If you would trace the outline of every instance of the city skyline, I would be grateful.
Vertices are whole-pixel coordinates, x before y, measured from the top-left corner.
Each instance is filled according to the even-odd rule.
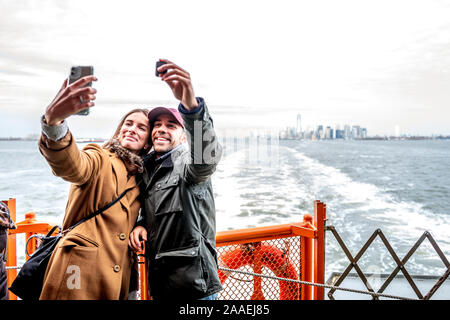
[[[279,133],[280,138],[285,139],[307,139],[312,140],[335,139],[364,139],[368,137],[367,130],[366,128],[363,128],[359,125],[350,125],[346,124],[342,126],[338,124],[333,127],[326,125],[319,124],[312,128],[308,125],[303,131],[302,117],[301,114],[297,114],[296,119],[296,127],[287,127]]]
[[[164,12],[170,12],[170,16],[154,14],[158,2],[133,0],[125,2],[108,2],[107,9],[101,1],[70,0],[66,1],[49,0],[38,4],[32,0],[1,1],[0,40],[0,114],[2,122],[0,137],[26,137],[40,132],[39,119],[67,76],[72,65],[92,65],[99,81],[94,84],[98,91],[96,105],[87,117],[74,116],[68,119],[70,129],[77,137],[109,137],[120,118],[125,112],[135,107],[177,106],[170,89],[154,76],[155,62],[160,58],[167,58],[177,63],[191,74],[196,95],[204,97],[218,130],[280,130],[287,126],[295,126],[297,114],[301,113],[304,128],[315,125],[358,124],[366,128],[370,135],[450,135],[450,42],[450,4],[436,0],[363,1],[359,0],[296,2],[230,1],[223,5],[201,0],[193,4],[177,0],[164,5]],[[199,17],[184,24],[186,17]]]
[[[367,128],[364,127],[359,124],[335,124],[334,126],[326,124],[305,125],[301,122],[303,118],[301,114],[297,114],[296,117],[295,126],[287,126],[279,131],[278,135],[281,139],[288,140],[299,140],[303,139],[310,140],[331,140],[335,139],[356,140],[378,140],[401,139],[405,139],[418,140],[439,138],[442,139],[450,139],[450,135],[437,134],[429,135],[420,135],[402,132],[400,126],[395,125],[393,135],[384,134],[369,135]]]

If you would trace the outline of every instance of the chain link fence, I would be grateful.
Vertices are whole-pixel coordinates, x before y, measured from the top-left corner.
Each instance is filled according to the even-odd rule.
[[[301,263],[300,246],[300,237],[287,238],[263,241],[259,242],[218,247],[219,277],[224,288],[219,294],[219,300],[300,300],[301,291],[299,283],[281,280],[277,280],[266,277],[267,276],[297,280],[301,279],[300,268]],[[230,269],[251,273],[261,274],[261,276],[250,275],[243,273],[231,272]]]

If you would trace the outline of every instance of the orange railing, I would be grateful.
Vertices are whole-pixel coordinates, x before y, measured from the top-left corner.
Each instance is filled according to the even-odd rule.
[[[283,283],[279,280],[279,288],[275,288],[276,284],[266,281],[266,294],[262,293],[264,285],[261,283],[264,276],[262,265],[271,270],[264,272],[268,275],[283,276],[291,279],[324,284],[325,242],[326,205],[319,201],[314,201],[314,217],[309,214],[304,215],[302,222],[293,223],[270,226],[218,232],[216,238],[216,245],[219,257],[219,273],[222,281],[227,275],[220,272],[221,266],[230,267],[226,269],[238,269],[249,263],[251,265],[246,267],[253,273],[262,274],[262,277],[240,278],[236,281],[227,279],[223,281],[224,289],[219,295],[219,299],[276,299],[284,297],[280,289]],[[324,288],[303,284],[299,285],[299,294],[291,292],[297,288],[293,286],[285,287],[284,298],[288,299],[317,300],[324,300]],[[281,292],[279,297],[274,294],[275,290]],[[222,257],[225,257],[227,261],[223,264]],[[246,291],[243,286],[249,286]],[[243,290],[248,294],[242,294]]]
[[[295,280],[324,284],[326,205],[319,201],[314,201],[314,215],[307,214],[303,216],[303,221],[292,223],[270,226],[218,232],[216,238],[216,246],[219,257],[219,273],[224,289],[219,295],[219,299],[283,299],[324,300],[324,289],[310,285],[278,281],[278,285],[271,283],[264,278],[264,273],[273,274],[278,277],[282,276]],[[7,271],[8,285],[9,287],[17,275],[17,269],[11,268],[17,266],[17,253],[16,234],[25,233],[25,242],[34,234],[47,234],[53,226],[44,222],[37,221],[34,213],[30,212],[25,215],[25,220],[17,223],[17,229],[9,230],[7,254]],[[148,300],[146,264],[143,253],[139,253],[140,289],[142,300]],[[230,272],[221,270],[221,266],[233,269],[251,268],[252,275],[259,274],[263,277],[257,276],[246,279],[234,275]],[[12,219],[16,220],[16,199],[10,199],[4,202],[9,206]],[[36,238],[32,238],[28,244],[27,250],[30,254],[36,249],[38,244]],[[10,292],[10,299],[18,299],[15,295]]]

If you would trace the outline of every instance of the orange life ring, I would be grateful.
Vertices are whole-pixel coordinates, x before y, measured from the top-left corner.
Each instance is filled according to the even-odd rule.
[[[277,277],[298,280],[296,269],[293,265],[287,258],[284,252],[277,248],[266,244],[259,244],[257,249],[260,255],[260,259],[261,265],[270,269]],[[219,264],[230,269],[238,269],[245,265],[249,265],[254,266],[255,260],[255,248],[252,248],[247,245],[243,245],[239,247],[221,254],[219,258]],[[279,280],[280,294],[280,300],[299,300],[299,283]],[[230,272],[219,270],[218,271],[219,278],[222,284],[223,284],[228,277]]]

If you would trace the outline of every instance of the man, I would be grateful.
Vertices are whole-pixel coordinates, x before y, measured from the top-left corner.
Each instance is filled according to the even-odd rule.
[[[217,294],[222,288],[217,273],[217,255],[215,249],[215,209],[211,181],[211,177],[221,156],[222,150],[216,138],[211,117],[203,99],[195,97],[189,73],[167,60],[161,60],[168,63],[158,68],[159,73],[167,72],[162,77],[172,90],[176,98],[181,102],[177,110],[172,108],[158,107],[149,112],[149,120],[153,150],[146,159],[144,172],[142,176],[141,190],[142,204],[141,219],[131,234],[129,242],[131,248],[136,251],[140,250],[140,239],[147,240],[146,252],[149,263],[149,288],[154,300],[173,299],[202,299],[213,300],[217,298]],[[182,143],[187,140],[189,149]]]
[[[6,274],[6,269],[5,265],[6,259],[6,252],[8,233],[8,229],[17,229],[14,223],[10,217],[10,213],[8,207],[4,203],[0,201],[0,300],[8,300],[9,298],[8,286]]]

